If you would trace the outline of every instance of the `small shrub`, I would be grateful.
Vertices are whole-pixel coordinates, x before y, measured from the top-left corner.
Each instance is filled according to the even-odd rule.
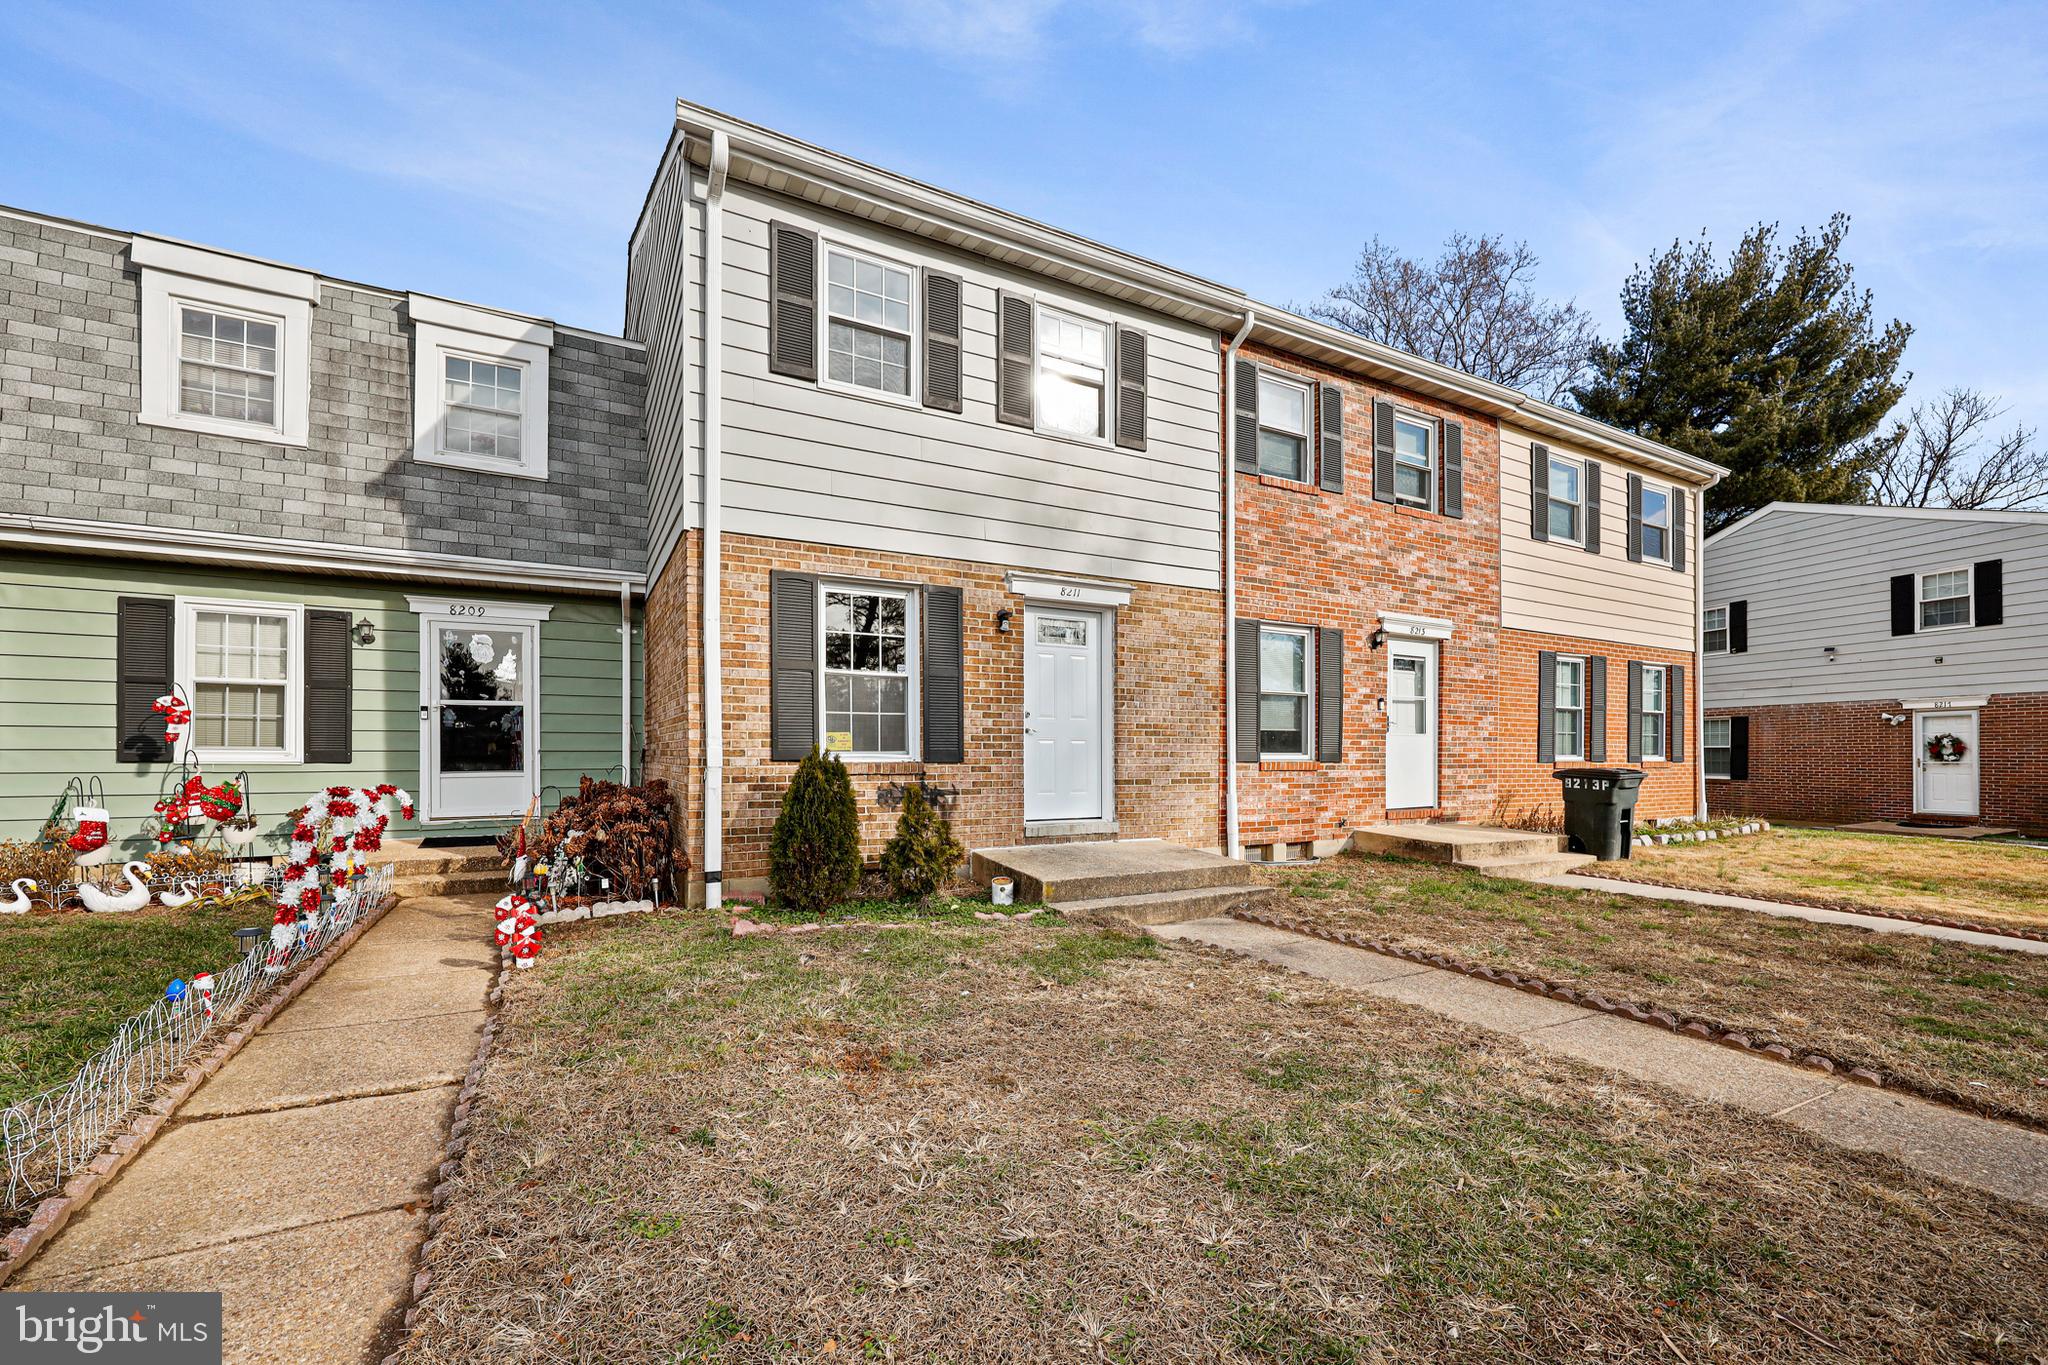
[[[860,871],[858,824],[854,793],[846,767],[834,756],[823,755],[815,746],[793,775],[771,835],[769,881],[774,900],[786,908],[816,913],[851,898],[857,888]]]
[[[908,784],[896,830],[883,853],[880,866],[882,874],[898,898],[924,904],[953,877],[965,853],[943,812],[927,798],[921,784]]]

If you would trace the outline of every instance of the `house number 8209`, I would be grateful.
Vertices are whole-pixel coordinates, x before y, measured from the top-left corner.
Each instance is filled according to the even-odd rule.
[[[448,615],[459,617],[483,617],[486,613],[486,608],[480,605],[462,604],[451,604],[448,608]]]

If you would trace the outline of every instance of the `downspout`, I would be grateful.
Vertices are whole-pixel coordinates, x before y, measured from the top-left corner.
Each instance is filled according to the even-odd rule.
[[[633,783],[632,726],[632,614],[630,581],[621,579],[620,586],[621,632],[621,728],[620,739],[623,782],[629,785]]]
[[[1703,611],[1704,602],[1705,539],[1703,531],[1704,505],[1707,488],[1701,488],[1691,499],[1694,546],[1693,575],[1695,642],[1695,677],[1693,706],[1696,742],[1693,751],[1696,776],[1696,818],[1704,820],[1709,817],[1705,768],[1705,694],[1706,690]]]
[[[720,585],[722,557],[721,475],[722,465],[722,201],[729,165],[729,143],[724,131],[713,130],[707,172],[704,235],[703,328],[702,613],[704,749],[705,761],[703,802],[705,895],[707,904],[715,907],[722,902],[722,819],[723,740],[722,633]]]
[[[1225,854],[1232,859],[1240,858],[1237,758],[1237,710],[1235,694],[1236,661],[1235,526],[1235,475],[1232,443],[1235,406],[1235,363],[1239,349],[1255,323],[1255,313],[1248,309],[1224,356],[1224,400],[1221,420],[1220,463],[1224,510],[1223,591],[1226,741],[1225,764]]]

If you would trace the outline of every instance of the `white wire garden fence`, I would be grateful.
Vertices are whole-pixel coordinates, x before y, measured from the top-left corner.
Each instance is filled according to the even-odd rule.
[[[275,951],[267,937],[257,938],[238,961],[211,975],[211,990],[188,987],[175,1000],[166,995],[132,1018],[71,1080],[0,1110],[0,1139],[4,1139],[5,1188],[0,1200],[1,1217],[59,1190],[70,1175],[92,1162],[122,1123],[177,1074],[205,1040],[234,1022],[307,960],[342,936],[391,898],[394,868],[387,863],[358,874],[350,890],[322,907],[317,923],[300,922],[301,931],[287,950]],[[281,885],[279,870],[269,877]]]

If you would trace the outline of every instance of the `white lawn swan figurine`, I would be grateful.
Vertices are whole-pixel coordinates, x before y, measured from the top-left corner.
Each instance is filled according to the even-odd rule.
[[[128,888],[118,894],[109,892],[89,882],[81,882],[78,889],[79,895],[88,911],[101,912],[123,912],[140,910],[148,904],[151,894],[148,885],[140,874],[148,872],[148,865],[141,861],[128,861],[122,868]]]
[[[159,902],[167,908],[180,908],[191,903],[198,898],[198,893],[195,889],[195,883],[190,879],[181,879],[177,884],[178,889],[161,891],[158,895]]]
[[[31,892],[39,891],[39,884],[28,877],[14,880],[11,888],[14,894],[14,899],[10,901],[0,902],[0,913],[19,914],[29,911],[33,903],[24,890]]]

